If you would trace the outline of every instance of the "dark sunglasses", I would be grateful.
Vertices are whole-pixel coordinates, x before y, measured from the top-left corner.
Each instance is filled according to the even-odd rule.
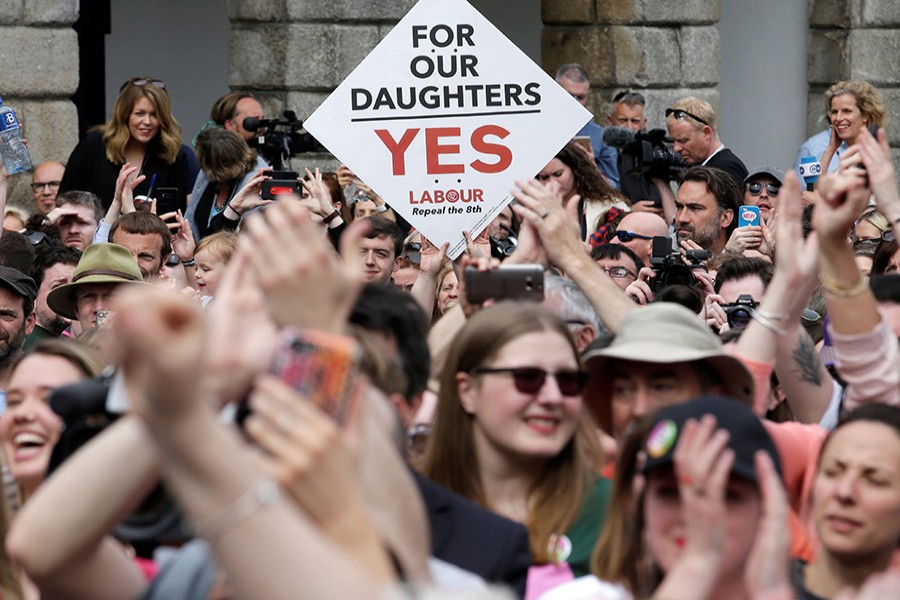
[[[635,239],[647,240],[651,240],[653,236],[648,236],[625,230],[618,230],[615,234],[618,240],[622,242],[629,242]]]
[[[776,196],[780,193],[781,184],[771,183],[751,182],[746,184],[747,185],[747,189],[752,196],[756,196],[760,195],[764,186],[769,196]]]
[[[587,373],[575,370],[563,370],[553,373],[549,373],[543,369],[536,367],[520,367],[518,368],[477,368],[472,371],[472,375],[491,374],[511,374],[516,390],[521,393],[530,395],[538,393],[543,387],[549,374],[553,376],[561,393],[565,396],[575,396],[581,394],[587,382]]]
[[[665,112],[666,119],[667,118],[673,115],[676,120],[683,120],[688,117],[705,125],[709,126],[709,123],[705,120],[687,111],[680,109],[667,108]]]
[[[133,85],[139,87],[143,87],[149,85],[162,89],[166,89],[166,83],[162,80],[142,78],[136,78],[126,81],[120,88],[120,92],[125,89],[129,85]]]
[[[615,95],[613,99],[613,103],[617,103],[623,101],[636,101],[642,105],[646,105],[646,100],[642,94],[629,90],[625,90]]]

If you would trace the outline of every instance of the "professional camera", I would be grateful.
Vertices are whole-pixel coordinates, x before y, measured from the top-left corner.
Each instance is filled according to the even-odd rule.
[[[648,132],[639,132],[635,134],[634,141],[627,144],[622,148],[622,163],[624,172],[630,174],[641,174],[650,179],[659,179],[669,181],[677,179],[687,166],[681,157],[667,146],[668,139],[666,129],[654,129]]]
[[[751,320],[753,311],[758,305],[749,294],[741,294],[734,303],[720,305],[726,314],[728,324],[732,329],[743,330]]]
[[[58,388],[51,393],[49,400],[50,408],[60,417],[63,423],[59,440],[54,446],[48,466],[48,475],[91,439],[117,420],[119,415],[107,409],[106,401],[109,390],[108,378],[101,377]],[[150,557],[156,546],[163,545],[179,545],[190,539],[192,535],[176,506],[165,491],[163,485],[159,484],[146,496],[139,507],[119,524],[114,533],[115,537],[133,546],[140,557]]]
[[[284,162],[299,153],[328,151],[303,128],[303,122],[297,119],[296,112],[287,109],[283,114],[284,120],[270,119],[258,119],[254,117],[247,117],[243,123],[243,127],[249,131],[257,131],[262,128],[266,128],[264,132],[257,137],[257,149],[260,155],[277,171],[282,170]]]
[[[489,236],[492,254],[493,257],[502,260],[510,256],[515,252],[518,242],[515,231],[505,225],[501,224],[500,227],[507,232],[507,236],[502,238],[493,235]]]
[[[688,263],[686,265],[678,248],[673,249],[671,237],[663,236],[653,236],[652,241],[652,248],[650,260],[650,264],[656,274],[651,283],[651,288],[654,294],[667,287],[674,285],[697,286],[699,283],[693,273],[693,269],[705,269],[703,262],[711,256],[710,252],[705,250],[689,250],[685,253]]]

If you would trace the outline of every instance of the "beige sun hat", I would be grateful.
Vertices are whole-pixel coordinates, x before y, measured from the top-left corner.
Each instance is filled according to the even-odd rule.
[[[77,288],[85,284],[100,283],[120,284],[142,282],[142,276],[136,259],[128,249],[120,245],[109,243],[95,243],[87,247],[82,255],[74,272],[71,282],[54,288],[47,296],[47,304],[57,314],[70,319],[77,319],[75,308],[75,295]]]

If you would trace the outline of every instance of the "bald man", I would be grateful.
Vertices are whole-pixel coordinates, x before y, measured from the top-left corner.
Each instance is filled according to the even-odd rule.
[[[652,250],[652,237],[657,236],[668,236],[668,227],[664,220],[654,213],[642,212],[633,212],[625,215],[618,224],[616,230],[616,235],[610,242],[623,244],[630,248],[646,265],[650,264],[649,260]]]
[[[59,190],[59,186],[65,171],[65,165],[57,161],[45,161],[36,166],[33,172],[31,188],[36,211],[41,214],[46,215],[56,207],[55,200]]]

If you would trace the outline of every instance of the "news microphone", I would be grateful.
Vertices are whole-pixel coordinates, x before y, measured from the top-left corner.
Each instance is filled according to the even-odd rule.
[[[243,128],[249,131],[257,131],[261,127],[266,125],[261,119],[254,117],[246,117],[243,122]]]
[[[813,191],[816,183],[822,171],[821,165],[814,156],[806,156],[801,158],[799,166],[799,172],[805,183],[806,183],[806,191]]]
[[[608,126],[604,128],[602,136],[602,142],[608,146],[620,149],[633,142],[635,138],[635,132],[627,128],[612,126]]]

